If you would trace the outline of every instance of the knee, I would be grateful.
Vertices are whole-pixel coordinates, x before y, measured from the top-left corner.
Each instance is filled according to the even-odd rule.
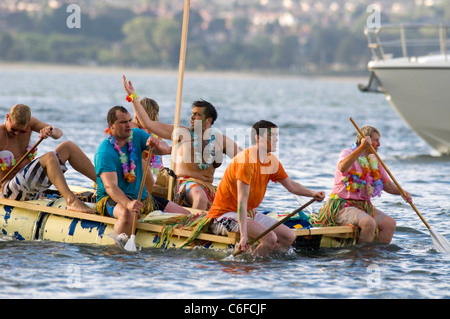
[[[287,246],[293,245],[292,244],[295,240],[297,236],[296,235],[293,231],[289,230],[286,234],[286,237],[285,241]]]
[[[55,164],[53,163],[59,164],[59,162],[55,152],[51,151],[52,152],[47,152],[47,153],[39,157],[39,160],[42,167],[46,167],[50,164]]]
[[[373,232],[374,234],[376,227],[377,227],[376,222],[373,218],[369,217],[365,218],[363,218],[360,222],[358,226],[360,227],[362,231],[371,232]]]
[[[74,142],[70,141],[63,141],[57,148],[57,149],[62,150],[68,150],[70,151],[74,149],[77,149],[78,147]]]
[[[203,190],[193,189],[191,191],[191,198],[192,206],[197,206],[194,208],[206,209],[209,203],[208,199],[205,194]]]
[[[379,227],[381,229],[384,231],[394,232],[396,228],[396,221],[392,218],[388,216],[387,216],[380,222]]]
[[[135,213],[128,209],[124,207],[123,207],[119,204],[117,204],[114,208],[113,214],[117,219],[126,224],[133,221],[133,219],[135,215]]]
[[[270,232],[262,238],[261,239],[261,244],[262,244],[270,249],[273,249],[275,246],[278,240],[278,238],[276,234],[272,231],[273,232]]]

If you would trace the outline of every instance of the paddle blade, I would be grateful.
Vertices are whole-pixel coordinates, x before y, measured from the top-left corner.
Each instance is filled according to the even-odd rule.
[[[305,205],[311,198],[306,199],[306,198],[295,194],[293,195],[299,204],[301,206]],[[309,206],[304,209],[310,214],[314,213],[311,207],[312,206]]]
[[[429,229],[434,247],[437,251],[441,253],[450,254],[450,242],[444,237],[438,233],[434,231],[431,228]]]
[[[137,251],[137,250],[135,242],[135,235],[131,235],[130,239],[129,239],[124,247],[125,250],[134,252]]]

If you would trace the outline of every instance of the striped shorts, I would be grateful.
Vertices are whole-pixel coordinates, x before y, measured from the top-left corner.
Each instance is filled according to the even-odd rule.
[[[39,199],[43,191],[47,189],[52,185],[43,168],[40,163],[39,158],[36,158],[16,174],[15,177],[6,183],[3,189],[3,197],[14,200],[20,200],[22,201]],[[59,161],[60,167],[63,173],[67,172],[67,168],[65,165],[59,158],[58,154],[54,151]]]
[[[239,232],[239,228],[238,215],[236,212],[229,212],[224,214],[217,218],[213,219],[211,223],[209,228],[214,234],[219,235],[227,236],[229,232]],[[256,211],[253,219],[260,224],[267,228],[271,227],[278,221],[262,213]]]

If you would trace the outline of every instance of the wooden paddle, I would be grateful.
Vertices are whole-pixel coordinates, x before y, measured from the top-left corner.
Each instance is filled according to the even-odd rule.
[[[432,230],[430,226],[421,214],[413,203],[409,203],[413,209],[417,214],[428,229],[429,229],[435,249],[439,252],[444,253],[450,253],[450,242],[441,235]],[[382,165],[393,181],[399,190],[401,194],[405,199],[406,193],[400,185],[386,166],[373,147],[370,145],[371,152],[376,156],[378,160]],[[353,119],[350,116],[350,120],[360,135],[364,138],[365,136]]]
[[[137,217],[138,213],[135,213],[135,215],[133,219],[132,232],[130,239],[129,239],[124,247],[125,250],[130,251],[137,251],[136,245],[135,243],[136,225]],[[146,159],[144,170],[143,177],[141,182],[137,200],[140,201],[141,199],[146,178],[149,167],[149,164],[152,154],[151,148],[149,146],[147,161]]]
[[[14,166],[14,167],[9,170],[5,176],[1,179],[1,183],[3,183],[6,179],[14,170],[17,167],[25,160],[32,151],[34,151],[37,146],[41,143],[44,138],[40,138],[25,154]]]
[[[188,28],[189,16],[190,0],[184,0],[184,6],[181,41],[180,50],[179,66],[178,79],[176,101],[176,108],[175,112],[172,136],[172,144],[171,163],[170,167],[171,171],[175,171],[176,155],[176,148],[175,146],[178,142],[178,133],[177,133],[180,121],[180,114],[182,98],[183,87],[183,83],[185,67],[185,61],[187,44]],[[174,195],[173,190],[175,182],[175,179],[171,174],[169,178],[168,193],[168,200],[171,201]]]
[[[283,218],[269,228],[267,229],[255,238],[251,240],[250,240],[249,244],[250,246],[266,235],[277,227],[285,222],[296,214],[304,209],[317,200],[313,199],[312,199],[311,200],[302,206]],[[242,252],[242,251],[243,250],[239,249],[233,253],[233,257],[236,256]]]

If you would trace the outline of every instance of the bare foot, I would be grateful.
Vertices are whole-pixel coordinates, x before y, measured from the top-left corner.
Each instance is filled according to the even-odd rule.
[[[91,208],[77,198],[76,197],[72,200],[73,199],[66,199],[66,209],[80,212],[84,213],[93,214],[95,213],[94,209]]]

